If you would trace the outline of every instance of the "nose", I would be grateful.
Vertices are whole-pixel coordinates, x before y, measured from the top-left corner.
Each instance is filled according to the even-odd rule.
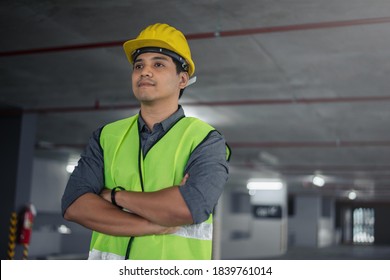
[[[142,67],[141,76],[144,77],[152,77],[153,75],[152,70],[151,72],[151,67],[150,67],[146,65],[144,65],[143,69]]]

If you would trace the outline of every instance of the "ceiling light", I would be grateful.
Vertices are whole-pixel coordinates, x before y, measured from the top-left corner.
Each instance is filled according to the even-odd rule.
[[[279,190],[283,188],[283,184],[280,180],[270,179],[250,179],[247,183],[247,189],[250,190]]]
[[[256,190],[252,189],[248,189],[250,190],[248,192],[250,196],[254,196],[256,194]]]
[[[77,155],[73,154],[75,155],[70,155],[69,160],[68,158],[68,163],[66,167],[66,171],[69,173],[72,173],[77,165],[80,157],[81,156]]]
[[[63,224],[59,226],[58,227],[57,229],[58,233],[63,234],[71,234],[72,232],[70,228]]]
[[[325,182],[325,180],[322,176],[316,175],[315,175],[312,180],[312,183],[317,186],[320,187],[324,186]]]
[[[351,201],[352,200],[356,199],[357,195],[358,194],[354,191],[350,191],[348,195],[348,197]]]
[[[72,164],[68,164],[66,167],[66,171],[69,173],[72,173],[74,171],[75,167],[76,166]]]

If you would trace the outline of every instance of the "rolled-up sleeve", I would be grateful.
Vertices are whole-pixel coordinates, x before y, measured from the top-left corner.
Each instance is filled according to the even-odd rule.
[[[75,168],[69,179],[63,195],[61,203],[62,211],[63,216],[68,207],[78,198],[84,194],[89,193],[99,194],[104,186],[104,167],[103,152],[99,142],[101,130],[101,128],[93,132],[93,133]]]
[[[226,157],[226,143],[224,137],[217,131],[213,131],[208,136],[192,153],[186,167],[185,173],[190,175],[187,181],[183,186],[180,187],[180,191],[192,215],[193,220],[195,224],[200,223],[208,219],[209,215],[213,213],[214,209],[223,190],[225,184],[228,178],[229,169]]]

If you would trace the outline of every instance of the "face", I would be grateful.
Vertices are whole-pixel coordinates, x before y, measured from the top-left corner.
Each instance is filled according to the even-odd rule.
[[[176,70],[176,66],[171,57],[158,53],[143,53],[138,56],[134,62],[132,77],[132,86],[135,97],[142,103],[153,103],[161,101],[167,101],[178,102],[179,90],[185,87],[188,81],[188,73],[182,72],[178,74]]]

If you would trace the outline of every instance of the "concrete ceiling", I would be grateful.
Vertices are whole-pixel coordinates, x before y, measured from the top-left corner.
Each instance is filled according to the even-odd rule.
[[[282,0],[274,1],[234,0],[160,1],[155,0],[111,1],[92,0],[74,1],[49,0],[27,1],[1,1],[0,8],[1,43],[0,50],[0,104],[21,107],[27,113],[38,113],[37,142],[37,156],[67,156],[78,152],[84,146],[93,130],[106,123],[138,112],[137,103],[131,93],[130,80],[131,69],[120,46],[123,42],[136,36],[143,27],[156,22],[165,22],[177,27],[188,37],[196,67],[197,83],[186,90],[181,102],[188,115],[197,116],[209,122],[224,134],[233,151],[232,162],[232,184],[243,184],[251,176],[278,176],[284,179],[291,193],[319,193],[344,199],[348,191],[355,189],[362,200],[390,200],[390,83],[390,0]],[[316,173],[324,175],[328,182],[320,189],[314,188],[309,179]]]

